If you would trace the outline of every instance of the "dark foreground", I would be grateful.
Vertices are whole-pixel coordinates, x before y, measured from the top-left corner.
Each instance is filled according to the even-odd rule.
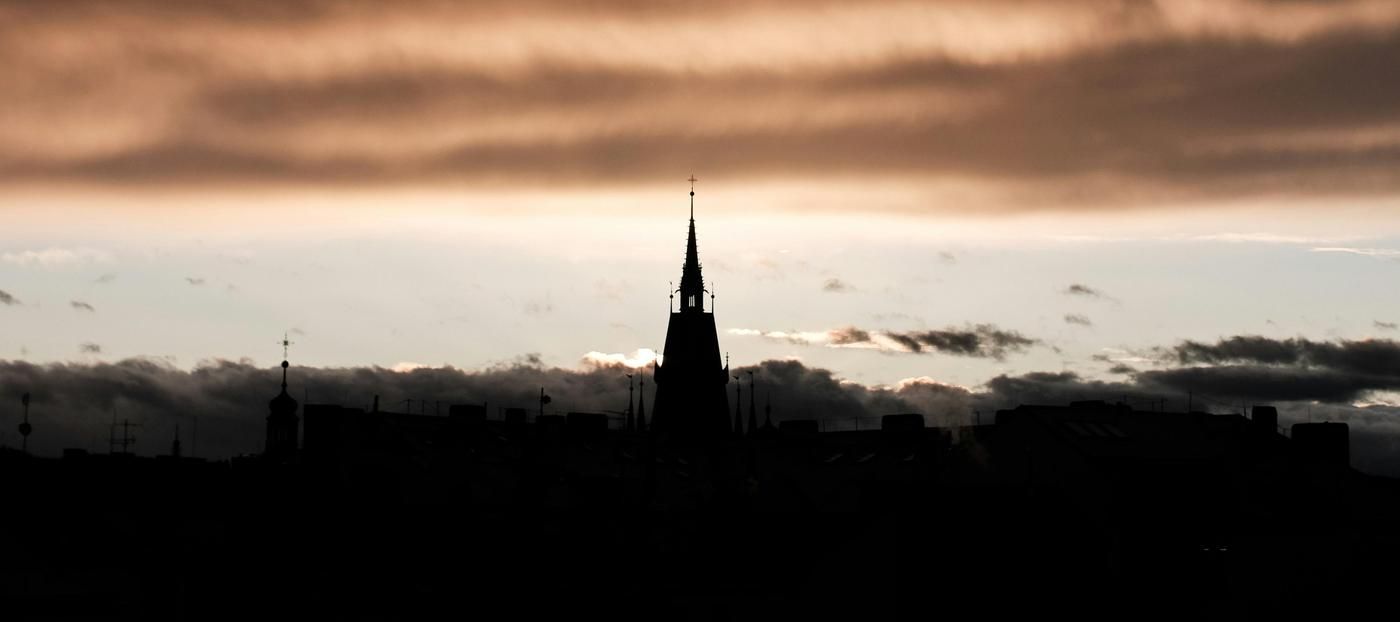
[[[978,430],[766,436],[704,447],[668,447],[636,434],[570,435],[488,424],[435,450],[351,451],[287,463],[73,455],[47,461],[8,453],[0,463],[6,485],[0,599],[3,619],[407,619],[491,617],[605,619],[898,619],[948,616],[1235,619],[1316,615],[1330,618],[1387,610],[1400,548],[1396,482],[1362,475],[1283,435],[1257,433],[1247,418],[1131,420],[1132,413],[1018,410]],[[1064,421],[1099,421],[1081,439]]]

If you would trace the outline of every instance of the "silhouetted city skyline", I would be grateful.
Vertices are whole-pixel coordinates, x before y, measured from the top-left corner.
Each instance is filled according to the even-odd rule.
[[[521,618],[844,620],[980,617],[1338,619],[1386,607],[1400,511],[1400,133],[1393,61],[1400,49],[1400,3],[1164,0],[1136,3],[874,0],[859,3],[562,1],[172,0],[0,2],[0,451],[10,548],[0,565],[0,619]]]

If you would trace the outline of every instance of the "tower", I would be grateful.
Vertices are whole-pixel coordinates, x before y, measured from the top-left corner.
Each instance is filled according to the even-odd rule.
[[[694,180],[692,176],[690,196],[691,211],[685,260],[679,288],[675,291],[680,297],[679,309],[670,312],[662,363],[656,367],[654,378],[656,393],[652,425],[655,431],[682,442],[713,441],[731,434],[726,387],[729,380],[728,365],[722,365],[713,310],[706,312],[703,302],[705,290],[698,254],[694,213]]]
[[[284,359],[281,364],[282,370],[281,392],[269,402],[269,414],[266,420],[267,435],[264,457],[276,462],[287,462],[292,460],[297,453],[299,420],[297,414],[298,402],[287,393],[287,371],[289,364],[285,358],[287,353],[286,348],[291,344],[284,335],[282,343],[284,350]]]

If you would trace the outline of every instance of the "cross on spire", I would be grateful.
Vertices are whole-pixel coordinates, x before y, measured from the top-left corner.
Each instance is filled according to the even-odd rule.
[[[692,173],[687,181],[689,181],[691,185],[690,190],[690,219],[694,221],[694,195],[695,197],[694,184],[698,180]]]
[[[284,395],[286,393],[287,381],[287,370],[289,366],[288,360],[289,346],[293,344],[288,337],[288,335],[285,331],[281,344],[284,350],[284,359],[281,363],[282,373],[282,381],[281,386]]]

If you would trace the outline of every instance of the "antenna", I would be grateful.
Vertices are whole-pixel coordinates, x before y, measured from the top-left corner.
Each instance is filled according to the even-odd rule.
[[[130,429],[144,427],[140,424],[131,424],[128,419],[123,419],[119,425],[114,419],[111,425],[109,440],[109,453],[113,454],[130,455],[129,447],[136,442],[136,438],[131,435]],[[117,432],[120,427],[121,433],[119,437]],[[119,445],[121,449],[119,453],[116,449]]]

